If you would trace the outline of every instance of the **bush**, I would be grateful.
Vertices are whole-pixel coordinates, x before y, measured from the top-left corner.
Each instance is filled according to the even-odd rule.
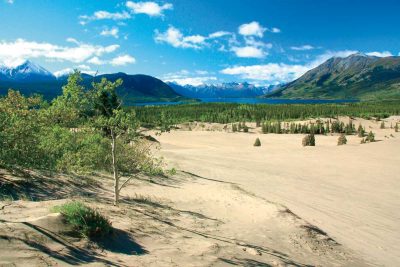
[[[302,143],[303,146],[315,146],[315,138],[314,134],[311,134],[307,135],[303,138]]]
[[[370,131],[367,136],[365,141],[368,142],[375,142],[375,136],[373,132],[371,131]]]
[[[261,146],[261,142],[259,138],[256,138],[254,145],[254,146],[258,147]]]
[[[112,227],[110,221],[103,216],[98,211],[91,208],[78,201],[73,201],[53,208],[53,211],[61,213],[64,217],[67,223],[73,227],[73,230],[80,234],[83,237],[91,239],[96,238],[100,238],[106,236],[111,233]]]
[[[385,129],[385,125],[384,121],[382,121],[380,127],[380,129]]]
[[[343,134],[341,134],[338,139],[338,141],[337,145],[343,145],[347,144],[347,139],[345,135]]]

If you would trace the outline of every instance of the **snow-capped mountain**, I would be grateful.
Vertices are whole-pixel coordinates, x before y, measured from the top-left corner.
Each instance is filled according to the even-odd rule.
[[[12,68],[4,66],[0,66],[0,81],[28,82],[37,81],[45,81],[54,80],[57,78],[53,74],[44,68],[28,60],[21,64]]]
[[[175,83],[170,82],[166,83],[171,87],[178,93],[186,97],[197,98],[236,98],[240,98],[255,97],[263,95],[272,91],[275,86],[256,86],[252,84],[246,82],[240,83],[235,82],[218,84],[213,84],[209,85],[205,84],[197,86],[187,85],[182,86]]]

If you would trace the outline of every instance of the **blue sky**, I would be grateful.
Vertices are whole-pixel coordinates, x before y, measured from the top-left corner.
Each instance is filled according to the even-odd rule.
[[[290,81],[332,56],[345,56],[357,52],[380,56],[398,55],[400,51],[400,1],[390,0],[373,1],[327,0],[200,0],[132,1],[105,0],[101,1],[61,0],[0,0],[0,20],[2,24],[0,36],[0,64],[15,66],[28,58],[55,73],[65,73],[76,67],[87,73],[100,73],[125,72],[131,74],[142,73],[182,84],[214,83],[236,81],[246,81],[258,84],[274,84]]]

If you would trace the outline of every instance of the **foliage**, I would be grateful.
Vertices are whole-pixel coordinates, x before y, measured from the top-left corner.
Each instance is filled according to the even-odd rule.
[[[337,145],[343,145],[347,144],[347,139],[345,135],[346,134],[341,134],[338,139],[338,141]]]
[[[264,104],[250,105],[227,103],[209,103],[157,106],[131,107],[126,109],[135,111],[136,117],[142,126],[154,128],[159,126],[163,120],[167,120],[171,124],[177,124],[196,121],[200,122],[221,123],[225,124],[230,123],[236,123],[244,121],[249,122],[273,122],[293,120],[304,120],[312,118],[336,118],[340,116],[360,117],[367,118],[380,116],[381,117],[386,117],[400,114],[400,101],[386,101],[384,102],[366,102],[354,103],[332,104],[286,104],[272,105]]]
[[[68,224],[72,226],[73,230],[83,237],[91,239],[104,237],[110,234],[112,230],[111,222],[96,210],[89,207],[78,201],[72,201],[59,206],[55,206],[52,210],[55,212],[58,212],[62,214]]]
[[[365,139],[366,142],[375,142],[375,136],[373,132],[371,131],[370,131]]]
[[[261,142],[259,138],[256,138],[254,145],[254,146],[258,147],[261,146]]]
[[[302,145],[305,146],[315,146],[315,138],[314,134],[308,134],[310,135],[306,135],[302,140]]]

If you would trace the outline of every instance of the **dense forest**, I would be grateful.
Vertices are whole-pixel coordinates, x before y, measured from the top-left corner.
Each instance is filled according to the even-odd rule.
[[[152,127],[196,121],[201,122],[224,123],[249,122],[284,121],[299,120],[314,118],[335,118],[339,116],[344,116],[370,118],[378,119],[400,114],[400,101],[386,101],[384,102],[368,102],[333,104],[287,104],[271,105],[263,104],[251,105],[224,103],[202,103],[178,105],[161,106],[129,107],[128,109],[133,110],[142,126],[148,127]]]

